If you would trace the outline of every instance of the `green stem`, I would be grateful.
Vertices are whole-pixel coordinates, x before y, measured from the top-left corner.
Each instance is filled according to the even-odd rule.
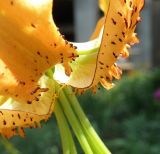
[[[110,152],[99,137],[96,132],[93,128],[91,124],[83,111],[76,97],[73,93],[70,87],[66,87],[65,89],[64,87],[64,91],[68,99],[71,104],[73,109],[77,115],[77,117],[78,117],[81,124],[89,139],[89,143],[90,142],[94,145],[96,145],[93,147],[97,147],[96,150],[96,151],[100,153],[97,154],[110,154]]]
[[[53,73],[52,69],[48,69],[45,74],[50,78],[53,79]]]
[[[80,123],[79,123],[77,118],[72,110],[72,108],[71,108],[69,103],[62,90],[59,92],[59,96],[58,99],[61,105],[62,106],[66,116],[76,136],[79,141],[79,144],[80,142],[82,148],[86,154],[93,154],[92,150],[81,128],[81,127]],[[59,89],[59,85],[57,83],[56,87],[57,91]]]
[[[63,154],[77,154],[76,148],[75,146],[71,132],[65,117],[62,110],[60,105],[59,102],[56,102],[55,108],[54,112],[56,117],[60,132],[62,145],[63,150]]]
[[[80,125],[81,128],[80,128],[83,132],[83,133],[87,140],[94,154],[101,154],[101,149],[98,149],[100,148],[96,145],[95,145],[93,140],[91,139],[90,138],[90,137],[87,132],[84,128],[79,120],[79,116],[78,118],[77,115],[74,109],[72,108],[71,103],[70,101],[69,103],[69,100],[66,95],[67,101],[68,99],[68,104],[73,111],[78,121],[77,121]]]
[[[55,109],[54,111],[58,125],[58,126],[60,130],[61,141],[62,143],[63,154],[77,154],[76,148],[75,146],[71,132],[66,119],[60,104],[57,100],[56,102]],[[53,72],[50,68],[46,73],[46,75],[52,79],[53,79]]]
[[[73,93],[70,87],[65,87],[63,90],[55,81],[56,87],[56,91],[58,94],[58,100],[59,104],[58,104],[63,110],[59,111],[59,114],[61,111],[63,115],[63,111],[64,112],[66,116],[68,121],[72,128],[76,136],[80,143],[82,148],[86,154],[110,154],[110,152],[99,137],[89,121],[83,111],[76,97]],[[62,125],[61,127],[61,135],[62,139],[65,134],[64,133],[64,129]],[[48,75],[53,78],[53,74],[52,70],[50,71],[48,71],[47,74]],[[64,144],[66,143],[62,143],[65,151],[67,151],[67,145]],[[60,115],[57,115],[57,122],[58,120],[58,116]],[[57,112],[57,109],[55,109],[55,112]],[[66,124],[64,125],[67,125],[67,121]]]

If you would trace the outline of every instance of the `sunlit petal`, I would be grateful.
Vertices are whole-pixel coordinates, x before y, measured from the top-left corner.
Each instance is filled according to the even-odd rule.
[[[1,0],[0,3],[0,95],[9,96],[21,102],[30,103],[36,99],[37,99],[38,95],[46,91],[43,89],[39,89],[37,82],[42,75],[47,69],[56,64],[61,63],[67,64],[70,61],[74,60],[77,55],[74,46],[63,39],[63,36],[59,32],[52,18],[52,0],[12,0],[14,1],[6,0]],[[66,69],[69,70],[68,66]]]
[[[101,17],[97,23],[96,27],[93,33],[90,38],[90,40],[92,40],[96,39],[99,35],[102,30],[103,32],[103,27],[105,18],[103,16],[102,19]]]

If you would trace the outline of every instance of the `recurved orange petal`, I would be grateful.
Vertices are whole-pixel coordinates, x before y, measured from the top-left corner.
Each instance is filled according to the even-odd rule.
[[[90,54],[82,55],[78,58],[71,65],[73,71],[70,78],[65,78],[65,81],[63,82],[73,86],[73,87],[77,88],[81,91],[92,88],[95,92],[95,88],[99,82],[107,89],[109,89],[113,86],[112,81],[113,77],[117,79],[120,79],[122,72],[121,70],[115,63],[118,59],[120,55],[123,57],[129,56],[128,49],[133,44],[139,42],[134,32],[137,24],[139,20],[139,15],[142,8],[144,4],[144,0],[110,0],[108,5],[107,10],[104,10],[105,14],[104,28],[103,32],[102,37],[99,35],[97,40],[92,41],[87,44],[90,44],[97,49],[97,52],[91,52]],[[56,65],[56,70],[55,75],[56,79],[60,81],[57,72],[61,72],[61,76],[65,74],[62,67]],[[78,50],[82,51],[83,50],[78,47]],[[97,46],[98,43],[99,49]]]
[[[106,87],[107,84],[104,82],[109,82],[110,84],[110,79],[112,79],[112,76],[118,79],[120,78],[121,72],[118,67],[114,64],[122,52],[123,56],[127,56],[127,54],[126,50],[129,46],[129,44],[131,45],[138,42],[134,32],[137,24],[139,20],[139,14],[144,4],[144,0],[110,0],[109,3],[108,9],[106,13],[104,28],[101,44],[100,49],[97,56],[97,63],[94,77],[91,84],[88,88],[93,87],[94,87],[100,82]],[[102,80],[104,81],[102,83],[101,80]]]

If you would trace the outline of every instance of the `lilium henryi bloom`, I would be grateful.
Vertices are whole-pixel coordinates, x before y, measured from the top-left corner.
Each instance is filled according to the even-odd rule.
[[[100,20],[94,33],[91,38],[91,41],[84,43],[73,43],[66,41],[57,29],[52,18],[52,0],[6,0],[4,1],[0,1],[0,93],[1,97],[0,114],[1,118],[0,123],[0,133],[5,135],[7,138],[17,134],[24,135],[23,128],[28,127],[38,127],[40,120],[47,120],[53,110],[54,102],[55,98],[54,94],[55,90],[54,80],[52,80],[43,74],[50,68],[55,67],[54,79],[61,83],[72,86],[82,92],[87,89],[95,89],[100,82],[106,89],[113,87],[112,78],[120,79],[121,74],[121,70],[115,63],[120,56],[127,57],[128,53],[127,49],[130,45],[138,42],[135,32],[136,25],[139,20],[139,14],[144,4],[144,0],[100,0],[100,7],[104,12],[104,17]],[[77,51],[75,46],[78,46]]]

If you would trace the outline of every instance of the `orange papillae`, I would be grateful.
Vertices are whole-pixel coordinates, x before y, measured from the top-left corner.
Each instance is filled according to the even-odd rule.
[[[40,122],[44,120],[44,121],[48,120],[54,109],[55,101],[56,97],[55,90],[55,85],[53,80],[48,78],[47,76],[44,76],[40,78],[39,83],[43,88],[48,88],[48,91],[45,93],[43,93],[39,100],[31,104],[23,103],[16,101],[11,98],[7,98],[3,96],[0,97],[0,104],[1,102],[0,109],[0,134],[1,134],[8,138],[13,136],[14,135],[20,135],[24,138],[24,128],[36,128],[41,126]]]
[[[99,51],[97,57],[96,67],[94,75],[92,82],[90,86],[79,89],[81,91],[80,92],[90,88],[94,88],[92,89],[95,90],[95,88],[99,82],[107,89],[110,89],[112,86],[112,79],[113,77],[117,79],[119,79],[121,76],[122,71],[121,70],[115,63],[119,57],[120,56],[126,58],[129,54],[127,49],[132,45],[139,42],[135,32],[136,25],[140,20],[139,14],[144,4],[144,0],[110,0],[108,5],[108,9],[105,13],[105,20],[103,34],[101,43]]]

